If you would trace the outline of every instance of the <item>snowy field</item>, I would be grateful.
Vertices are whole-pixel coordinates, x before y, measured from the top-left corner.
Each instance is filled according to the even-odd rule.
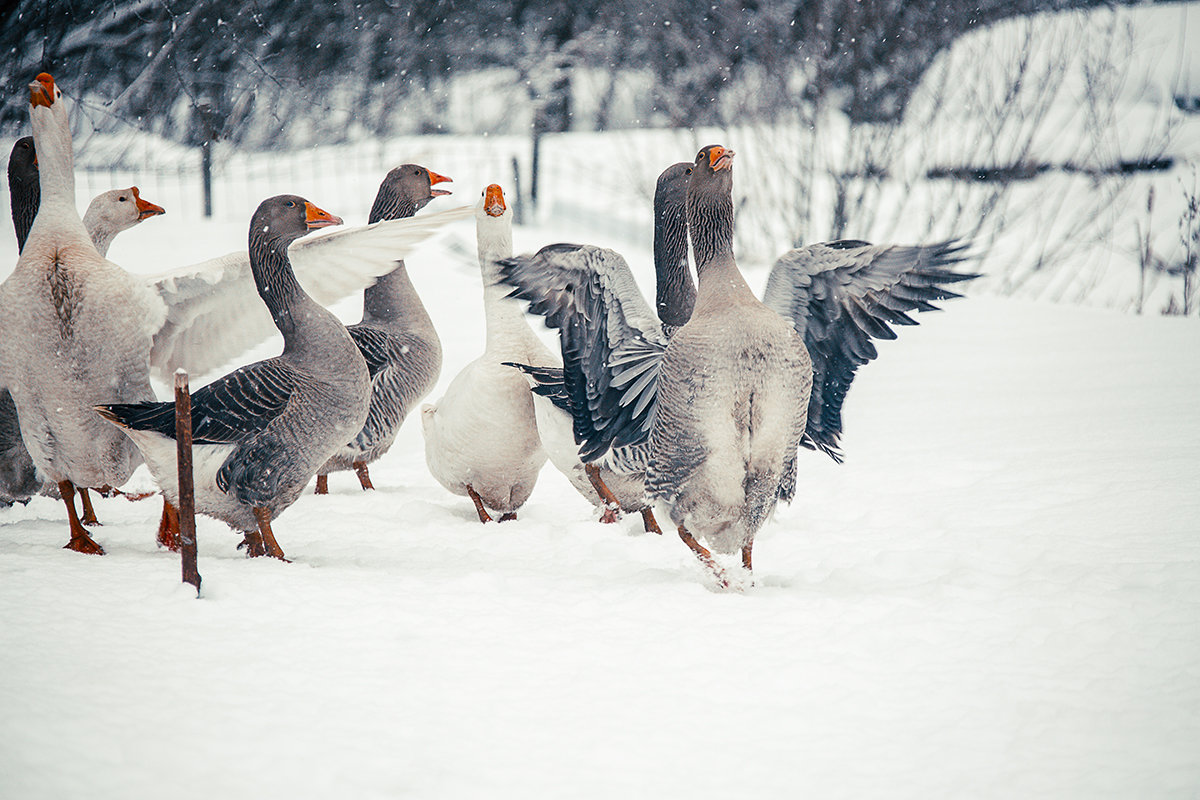
[[[331,475],[329,496],[304,495],[274,526],[291,563],[243,557],[237,534],[210,518],[198,520],[202,597],[180,582],[179,557],[155,547],[159,501],[98,500],[100,558],[61,550],[68,537],[62,503],[44,497],[0,512],[0,799],[402,798],[1200,798],[1200,325],[1197,320],[996,297],[992,278],[879,347],[880,359],[861,370],[845,405],[844,464],[804,451],[795,503],[781,507],[756,540],[754,586],[742,594],[710,591],[701,566],[675,535],[645,535],[636,516],[608,526],[549,464],[517,522],[481,526],[469,501],[449,494],[427,473],[418,419],[408,419],[393,450],[370,469],[378,491],[363,493],[351,472]],[[256,189],[218,195],[217,221],[201,220],[194,190],[181,208],[143,184],[143,195],[169,211],[116,239],[109,258],[136,272],[152,273],[245,247],[247,214],[265,194],[295,191],[351,223],[363,222],[385,167],[411,159],[456,179],[430,209],[475,201],[487,182],[511,187],[511,158],[524,140],[436,137],[275,156],[294,165],[273,171],[249,156],[233,164]],[[563,239],[618,247],[652,296],[647,191],[659,169],[718,136],[650,133],[558,137],[545,156],[559,167],[536,223],[515,230],[518,253]],[[444,367],[432,401],[483,347],[482,299],[472,223],[459,223],[408,260],[409,271],[443,338]],[[738,191],[755,194],[755,142],[719,138],[739,152]],[[0,203],[0,280],[17,258],[6,199]],[[1130,296],[1129,260],[1087,277]],[[1136,193],[1112,224],[1115,239],[1131,242]],[[279,350],[278,337],[192,385]],[[1018,244],[1041,235],[1036,218],[1008,229]],[[743,260],[751,286],[764,286],[766,259]],[[335,309],[347,323],[359,320],[362,301],[351,297]],[[1190,119],[1178,155],[1192,157],[1199,127]],[[332,166],[300,183],[288,181],[318,159]],[[1181,6],[1146,11],[1163,28]],[[143,468],[126,488],[154,488]]]
[[[293,563],[246,559],[234,548],[240,537],[212,519],[198,521],[202,599],[179,581],[179,558],[154,546],[158,501],[100,500],[102,559],[67,552],[62,505],[44,497],[0,515],[0,798],[589,797],[1195,797],[1200,788],[1200,419],[1200,327],[1193,321],[971,296],[921,318],[859,375],[846,408],[845,465],[805,453],[798,496],[759,536],[755,587],[742,595],[710,592],[695,559],[675,536],[644,535],[636,518],[601,526],[588,506],[549,465],[517,522],[481,526],[467,500],[446,493],[426,471],[417,420],[410,418],[392,452],[372,469],[377,492],[363,493],[349,472],[332,476],[330,497],[305,496],[279,519],[275,531]],[[461,256],[474,231],[465,222],[408,263],[445,342],[443,388],[483,341],[478,270]],[[234,249],[244,240],[241,228],[166,216],[123,235],[111,256],[135,268]],[[571,234],[532,227],[516,231],[519,251]],[[346,320],[358,319],[354,300],[338,307]],[[458,198],[474,195],[470,182],[458,180]],[[647,268],[646,251],[626,254]],[[132,485],[152,486],[143,469]]]

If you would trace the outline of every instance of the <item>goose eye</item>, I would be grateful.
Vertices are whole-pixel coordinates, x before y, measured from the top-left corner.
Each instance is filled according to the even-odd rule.
[[[290,208],[294,208],[296,204],[292,201],[287,201],[286,206]]]
[[[125,196],[121,196],[117,199],[121,202],[125,202],[126,201],[126,197]]]

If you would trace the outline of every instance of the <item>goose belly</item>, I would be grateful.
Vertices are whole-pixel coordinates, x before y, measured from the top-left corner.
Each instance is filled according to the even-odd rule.
[[[669,503],[671,518],[720,552],[734,552],[749,542],[774,509],[787,461],[794,457],[803,432],[811,381],[811,362],[801,342],[789,327],[750,339],[727,335],[680,341],[681,332],[664,359],[647,482],[654,496]],[[680,360],[675,365],[666,361],[673,356]]]
[[[252,511],[217,486],[216,475],[236,446],[231,444],[198,444],[193,447],[193,478],[196,511],[221,520],[239,530],[256,530],[256,525]],[[170,502],[178,508],[179,498],[176,440],[156,432],[122,429],[138,447],[153,478]]]
[[[466,495],[468,485],[478,493],[487,507],[500,512],[514,511],[529,498],[546,457],[537,429],[531,395],[525,378],[514,368],[477,361],[465,368],[449,386],[444,397],[434,405],[421,408],[427,466],[434,478],[452,493]]]

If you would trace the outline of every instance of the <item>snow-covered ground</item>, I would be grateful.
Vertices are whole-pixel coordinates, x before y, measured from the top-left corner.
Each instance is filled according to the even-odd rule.
[[[755,552],[756,585],[743,595],[709,592],[697,562],[675,536],[644,535],[636,518],[601,526],[590,508],[549,465],[517,522],[480,526],[468,501],[448,494],[427,473],[417,421],[410,418],[391,453],[371,469],[378,492],[363,493],[349,472],[332,476],[330,497],[305,496],[279,519],[275,531],[293,563],[246,559],[234,547],[241,538],[211,519],[198,521],[202,598],[180,583],[179,558],[154,546],[158,502],[100,501],[102,559],[61,550],[67,532],[60,503],[44,498],[0,512],[0,798],[596,797],[1195,797],[1200,788],[1200,417],[1200,327],[1193,321],[971,296],[903,331],[858,378],[846,404],[845,465],[805,452],[797,500],[764,529]],[[408,263],[446,344],[443,378],[433,397],[482,346],[481,293],[467,222]],[[148,222],[117,241],[111,256],[143,272],[236,247],[245,239],[242,227],[166,216]],[[576,234],[567,229],[519,228],[519,251]],[[648,252],[625,250],[648,288]],[[474,197],[475,185],[459,179],[457,197]],[[354,300],[338,307],[345,320],[357,319]]]
[[[757,539],[755,585],[743,594],[710,592],[699,565],[675,535],[645,535],[636,517],[606,526],[549,464],[516,523],[480,525],[468,500],[448,494],[427,472],[417,419],[408,420],[394,449],[371,469],[377,492],[363,493],[351,473],[334,474],[329,497],[303,496],[274,526],[292,564],[241,556],[238,535],[211,519],[198,520],[202,598],[180,582],[179,557],[155,547],[158,501],[99,500],[101,559],[61,550],[68,536],[61,503],[43,497],[0,512],[0,799],[513,797],[794,798],[1196,798],[1200,793],[1200,332],[1198,321],[994,297],[994,280],[880,346],[880,359],[861,370],[846,404],[845,465],[805,451],[796,502],[780,509]],[[490,181],[512,190],[512,160],[528,143],[507,137],[417,138],[227,161],[242,183],[218,184],[216,221],[201,220],[192,172],[141,190],[169,211],[117,239],[109,257],[146,274],[245,247],[247,214],[264,195],[293,190],[349,221],[362,223],[386,166],[413,160],[454,178],[454,195],[432,205],[472,202]],[[751,130],[743,140],[705,131],[572,135],[547,140],[541,214],[514,234],[518,252],[565,239],[619,247],[650,293],[648,192],[659,169],[717,139],[739,150],[738,191],[751,197],[776,180]],[[482,301],[471,223],[461,223],[407,261],[446,349],[438,398],[458,370],[483,349]],[[1096,302],[1129,308],[1129,259],[1072,278],[1097,284]],[[1054,213],[1018,220],[990,256],[1042,239]],[[1166,42],[1200,3],[1142,9]],[[1130,247],[1143,191],[1100,226]],[[1061,208],[1087,203],[1088,181],[1056,175],[1023,191],[1068,185]],[[16,259],[6,204],[0,203],[0,279]],[[1035,296],[1074,299],[1072,281],[1047,277]],[[743,259],[752,286],[765,283],[765,258]],[[346,322],[360,317],[355,297],[335,308]],[[227,367],[279,351],[275,339]],[[1160,194],[1159,219],[1168,238],[1175,225]],[[103,188],[80,179],[80,201]],[[141,179],[113,170],[112,186]],[[154,486],[140,469],[131,488]],[[1134,86],[1121,102],[1147,97]]]

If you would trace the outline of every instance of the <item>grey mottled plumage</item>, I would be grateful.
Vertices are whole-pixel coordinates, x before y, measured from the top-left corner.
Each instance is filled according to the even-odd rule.
[[[197,511],[223,520],[238,530],[254,532],[261,523],[260,514],[271,520],[290,505],[333,452],[360,429],[367,415],[369,378],[363,357],[338,319],[308,296],[296,279],[288,259],[288,246],[313,226],[340,223],[301,198],[285,195],[263,200],[251,221],[249,239],[251,263],[258,290],[285,342],[282,355],[240,368],[192,393]],[[97,409],[108,419],[123,427],[143,452],[152,474],[173,504],[179,498],[174,456],[173,402],[110,405]]]
[[[722,552],[740,550],[748,568],[753,537],[779,499],[791,499],[796,489],[795,458],[801,442],[839,459],[840,409],[855,368],[876,355],[869,338],[895,338],[889,324],[913,324],[906,311],[931,309],[933,301],[958,296],[941,285],[974,277],[945,269],[959,259],[960,245],[945,243],[924,247],[873,246],[860,242],[834,242],[789,252],[774,266],[764,304],[755,300],[738,271],[732,253],[731,152],[712,145],[699,152],[688,196],[688,224],[701,281],[692,319],[667,343],[629,321],[620,304],[609,306],[596,287],[580,280],[557,281],[517,263],[505,276],[536,310],[564,332],[564,353],[569,339],[576,356],[565,360],[564,396],[573,382],[577,388],[571,404],[586,460],[603,458],[616,444],[649,461],[646,485],[651,495],[668,504],[685,543],[712,566],[708,552],[692,537],[694,533]]]
[[[371,377],[371,401],[366,423],[354,438],[337,452],[319,471],[319,475],[360,465],[363,470],[390,449],[404,420],[417,403],[427,395],[439,378],[442,362],[442,347],[434,325],[408,275],[405,263],[401,260],[394,271],[383,276],[364,291],[364,309],[362,322],[347,327],[365,360]],[[437,196],[450,193],[431,187],[448,179],[415,164],[405,164],[390,171],[381,184],[370,214],[370,222],[410,217]]]

